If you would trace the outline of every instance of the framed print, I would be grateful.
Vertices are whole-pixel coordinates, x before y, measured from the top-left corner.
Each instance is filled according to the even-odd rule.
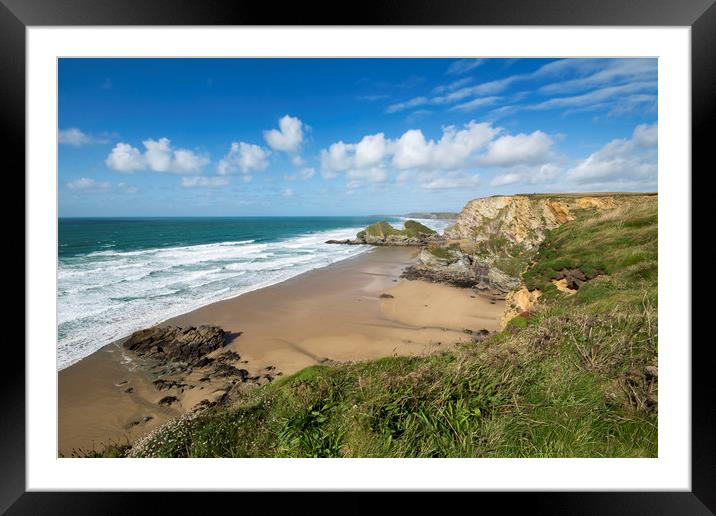
[[[713,510],[713,430],[704,347],[692,346],[691,265],[691,169],[703,166],[713,111],[715,9],[711,2],[604,3],[471,3],[378,5],[349,19],[327,19],[295,6],[272,14],[217,2],[170,5],[165,2],[50,3],[2,1],[3,117],[8,148],[26,172],[26,347],[3,377],[2,508],[11,514],[87,510],[160,510],[122,491],[416,491],[527,492],[521,500],[540,512],[633,512],[706,514]]]

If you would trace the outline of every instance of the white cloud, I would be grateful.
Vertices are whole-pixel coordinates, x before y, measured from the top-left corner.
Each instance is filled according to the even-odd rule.
[[[562,173],[562,169],[554,164],[548,163],[542,165],[532,166],[523,165],[514,167],[503,173],[495,176],[492,180],[490,184],[495,187],[504,186],[512,184],[534,184],[545,183],[556,180]]]
[[[522,176],[516,173],[504,173],[506,174],[501,174],[493,178],[491,182],[491,186],[503,186],[520,182],[522,180]]]
[[[502,97],[492,96],[487,97],[483,97],[474,99],[470,101],[453,106],[450,110],[466,111],[470,111],[483,106],[487,105],[492,104],[498,101]]]
[[[122,191],[126,193],[135,193],[139,192],[139,188],[138,187],[121,182],[117,184],[117,188]]]
[[[386,110],[387,113],[394,113],[408,109],[426,104],[430,101],[426,96],[420,96],[406,101],[392,104],[387,107]]]
[[[284,176],[286,180],[293,181],[298,179],[303,180],[307,180],[313,177],[316,172],[314,168],[310,167],[306,167],[296,173]]]
[[[642,147],[652,147],[657,145],[658,141],[658,126],[656,123],[651,125],[643,124],[639,125],[634,129],[633,138],[635,144]]]
[[[433,89],[434,93],[442,93],[448,91],[453,91],[457,89],[465,86],[474,80],[472,77],[464,77],[445,85],[439,85]]]
[[[227,177],[211,176],[213,177],[197,176],[186,176],[181,178],[181,186],[185,188],[217,188],[227,186],[229,182]]]
[[[460,59],[452,63],[447,70],[446,73],[450,75],[460,75],[468,72],[476,68],[481,65],[484,61],[484,59]]]
[[[287,188],[283,190],[282,195],[285,197],[290,197],[294,196],[294,192],[291,188]]]
[[[530,134],[504,135],[493,141],[489,145],[487,154],[478,158],[478,164],[492,166],[509,166],[519,164],[528,164],[543,163],[550,159],[553,140],[544,132],[537,130]]]
[[[207,156],[197,154],[187,149],[174,149],[169,139],[161,138],[157,140],[149,139],[142,141],[145,148],[144,153],[129,144],[122,142],[116,144],[104,162],[108,167],[119,172],[131,172],[148,169],[152,171],[184,174],[199,172],[201,168],[210,162]]]
[[[657,177],[657,125],[640,125],[635,128],[630,139],[616,139],[611,141],[569,170],[566,177],[572,182],[582,184],[624,184],[650,186],[656,185]]]
[[[382,162],[386,154],[388,144],[382,132],[377,134],[365,136],[355,147],[355,167],[362,168],[372,167]]]
[[[636,98],[624,100],[625,95],[656,91],[657,68],[655,59],[578,59],[570,58],[550,62],[531,72],[516,74],[481,83],[469,85],[472,78],[468,77],[433,88],[434,96],[416,96],[411,99],[393,103],[385,110],[390,114],[420,106],[462,104],[451,109],[466,111],[486,104],[479,99],[492,97],[505,91],[508,87],[522,82],[552,80],[552,82],[526,92],[521,92],[522,96],[536,93],[542,95],[568,94],[584,91],[588,93],[534,103],[529,109],[573,108],[588,105],[594,105],[607,99],[614,115],[639,108],[641,104],[654,105],[654,99]],[[456,71],[472,66],[472,60],[461,60],[454,63]],[[521,99],[511,98],[512,103]]]
[[[471,174],[464,171],[429,171],[407,170],[400,173],[395,181],[399,184],[413,184],[423,189],[434,190],[466,188],[474,188],[480,185],[481,181],[479,174]]]
[[[388,178],[388,173],[386,169],[381,167],[373,167],[366,169],[356,169],[348,170],[346,174],[349,179],[356,181],[364,181],[374,183],[386,182]]]
[[[300,155],[296,155],[291,158],[291,160],[293,165],[297,167],[303,166],[306,162]]]
[[[639,59],[630,58],[626,59],[611,59],[604,61],[598,61],[599,67],[595,69],[591,68],[586,71],[595,73],[574,79],[555,82],[539,88],[539,92],[545,94],[561,93],[608,85],[613,85],[623,82],[636,82],[653,81],[657,79],[657,68],[655,59]],[[585,64],[581,62],[576,64]]]
[[[480,150],[498,134],[501,130],[486,123],[478,123],[471,121],[459,130],[454,126],[443,127],[443,135],[439,141],[426,140],[421,130],[409,130],[400,137],[394,145],[393,165],[399,169],[419,168],[450,169],[463,168],[469,165],[469,160],[475,151]]]
[[[119,142],[112,150],[105,161],[106,165],[111,169],[122,172],[131,172],[145,169],[147,165],[143,156],[139,150],[126,143]]]
[[[58,136],[58,140],[60,144],[66,144],[78,147],[92,142],[90,137],[77,128],[68,128],[70,129],[59,130]]]
[[[100,182],[90,178],[83,177],[78,179],[66,182],[66,185],[69,189],[90,192],[108,192],[112,191],[122,193],[135,193],[139,191],[137,187],[123,183],[119,183],[115,185],[109,182]]]
[[[230,150],[218,164],[217,170],[220,175],[226,175],[234,172],[237,170],[244,174],[248,174],[253,171],[264,171],[268,166],[268,158],[271,152],[257,145],[251,144],[244,142],[232,142]]]
[[[108,143],[110,141],[105,137],[97,137],[91,136],[85,133],[78,128],[69,128],[67,129],[60,129],[58,132],[58,143],[79,147],[90,144]]]
[[[279,120],[279,130],[275,129],[264,131],[264,137],[269,146],[275,150],[292,153],[297,152],[303,141],[303,124],[301,120],[296,117],[286,115]]]
[[[543,102],[529,106],[528,109],[543,110],[564,107],[575,107],[588,106],[616,98],[620,98],[628,94],[652,90],[656,91],[657,85],[656,81],[648,81],[644,82],[637,82],[597,89],[584,94],[574,96],[553,98]]]
[[[161,138],[158,140],[147,139],[143,143],[146,149],[144,156],[149,169],[160,172],[167,172],[170,168],[172,164],[172,156],[170,142],[167,138]]]
[[[173,165],[176,171],[180,173],[189,172],[195,172],[202,168],[204,165],[208,164],[210,160],[205,156],[200,156],[186,149],[177,149],[174,153],[174,158]]]
[[[391,172],[395,172],[398,185],[411,181],[424,189],[472,188],[480,185],[480,177],[476,172],[475,167],[494,167],[502,169],[502,173],[492,179],[494,187],[518,182],[531,183],[548,181],[558,176],[563,171],[552,162],[565,159],[553,151],[554,140],[550,135],[538,130],[528,134],[506,134],[505,129],[486,123],[479,123],[473,120],[461,127],[451,126],[444,127],[440,138],[436,140],[426,138],[420,129],[410,129],[396,139],[389,139],[382,133],[365,136],[357,143],[336,142],[321,151],[321,174],[328,179],[342,175],[346,178],[349,189],[354,189],[366,183],[380,183],[389,181]],[[645,141],[649,138],[650,132],[642,129],[640,134]],[[286,176],[290,180],[296,176]]]
[[[79,179],[67,182],[67,186],[71,189],[78,190],[83,190],[106,191],[111,189],[111,183],[107,182],[98,182],[91,178],[84,177]]]
[[[354,152],[355,144],[349,144],[339,141],[329,146],[329,148],[321,150],[321,172],[323,176],[328,179],[336,177],[338,171],[344,171],[352,167],[353,161],[351,154]]]

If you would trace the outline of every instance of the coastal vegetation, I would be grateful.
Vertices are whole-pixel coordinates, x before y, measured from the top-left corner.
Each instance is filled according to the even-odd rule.
[[[231,405],[188,413],[144,437],[130,448],[111,447],[92,456],[175,457],[656,457],[657,451],[658,370],[657,365],[657,200],[640,198],[635,202],[605,200],[582,202],[578,210],[556,204],[544,216],[561,220],[540,231],[542,240],[532,239],[522,206],[501,225],[521,236],[522,255],[511,248],[517,239],[498,240],[499,232],[478,241],[477,253],[507,249],[514,261],[511,269],[530,302],[513,311],[500,332],[427,356],[392,356],[370,361],[313,366],[256,388]],[[422,231],[420,225],[400,231],[383,222],[367,227],[365,234],[384,238],[397,232]],[[462,252],[459,246],[432,246],[424,251],[441,261]],[[463,222],[475,214],[465,214],[454,236],[463,237],[469,229]],[[556,202],[548,197],[539,197],[538,202]],[[503,215],[515,207],[503,205]]]
[[[405,215],[405,217],[423,219],[432,219],[451,220],[457,218],[457,213],[451,212],[412,212]]]

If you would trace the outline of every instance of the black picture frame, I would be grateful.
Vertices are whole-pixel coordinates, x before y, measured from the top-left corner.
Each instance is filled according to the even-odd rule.
[[[414,25],[686,26],[691,27],[692,75],[692,169],[712,169],[711,144],[707,129],[714,126],[716,79],[716,7],[713,0],[498,0],[435,0],[361,2],[361,9],[341,9],[335,4],[284,3],[279,10],[267,3],[184,0],[0,0],[0,111],[2,138],[7,156],[12,156],[17,170],[25,167],[25,29],[29,26],[152,25]],[[533,513],[568,514],[712,514],[716,509],[716,425],[716,412],[712,407],[712,364],[707,357],[710,340],[692,347],[692,492],[549,493],[482,493],[478,496],[515,507],[515,502]],[[168,504],[157,495],[133,493],[25,493],[25,354],[18,344],[4,351],[4,357],[15,365],[0,376],[0,493],[0,512],[11,514],[168,512]],[[189,512],[196,501],[177,493],[170,495],[181,508],[180,513]],[[352,511],[371,510],[371,502],[350,504]],[[244,493],[236,493],[248,508],[257,498]],[[212,502],[223,505],[228,494],[211,493]],[[412,496],[413,503],[422,503],[422,496]],[[25,277],[33,272],[25,267]]]

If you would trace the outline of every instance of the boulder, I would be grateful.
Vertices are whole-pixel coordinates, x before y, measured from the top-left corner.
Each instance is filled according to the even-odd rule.
[[[195,365],[200,364],[206,355],[225,345],[225,333],[220,327],[205,325],[197,327],[188,327],[184,328],[175,326],[155,327],[134,332],[123,344],[125,349],[132,351],[141,356],[147,356],[159,361],[160,363],[177,362]]]
[[[479,260],[475,256],[465,253],[457,247],[448,247],[430,246],[421,251],[416,265],[406,268],[402,276],[408,279],[420,279],[437,283],[444,283],[463,288],[475,288],[479,290],[488,291],[499,297],[503,296],[510,291],[519,286],[519,280],[484,262]]]
[[[588,279],[586,275],[580,269],[576,268],[574,269],[562,269],[558,271],[555,276],[555,280],[565,280],[566,284],[566,287],[573,290],[577,290]]]

